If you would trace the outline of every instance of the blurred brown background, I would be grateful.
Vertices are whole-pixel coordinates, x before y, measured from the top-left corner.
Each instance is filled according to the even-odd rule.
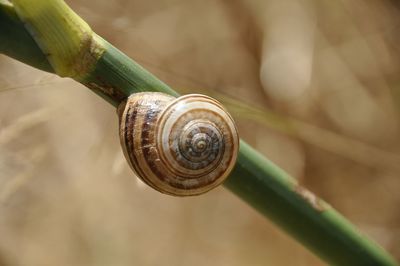
[[[365,232],[400,260],[400,143],[399,139],[400,103],[400,13],[397,1],[381,0],[347,1],[313,0],[164,0],[143,1],[135,0],[95,1],[67,0],[69,4],[88,21],[94,30],[180,92],[200,92],[210,94],[224,102],[237,120],[242,137],[309,188],[328,201]],[[0,265],[77,265],[323,265],[321,261],[226,189],[219,188],[203,196],[182,199],[162,195],[143,185],[130,171],[119,146],[116,114],[113,107],[76,82],[39,71],[0,55]]]

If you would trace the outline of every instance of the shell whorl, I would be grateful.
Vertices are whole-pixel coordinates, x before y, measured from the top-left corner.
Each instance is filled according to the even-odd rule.
[[[179,196],[187,196],[201,194],[221,184],[226,178],[234,166],[237,157],[239,142],[236,127],[233,120],[220,103],[207,96],[196,94],[187,95],[177,98],[160,93],[145,92],[131,95],[121,108],[125,108],[120,113],[120,137],[125,156],[131,167],[142,180],[150,186],[163,193]]]

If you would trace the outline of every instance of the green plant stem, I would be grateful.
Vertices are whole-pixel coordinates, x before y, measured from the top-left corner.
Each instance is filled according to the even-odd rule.
[[[52,68],[43,53],[27,30],[25,28],[23,23],[18,18],[13,7],[0,1],[0,52],[34,67],[49,72],[53,72]]]
[[[100,96],[116,107],[131,94],[138,92],[154,91],[163,92],[175,96],[179,95],[167,85],[158,79],[138,64],[99,36],[96,36],[96,39],[100,39],[102,44],[104,45],[104,52],[98,60],[95,68],[84,78],[79,81]]]
[[[256,209],[268,217],[318,255],[329,263],[337,265],[397,265],[394,259],[378,245],[363,235],[349,222],[329,205],[298,184],[295,180],[248,145],[242,140],[239,157],[233,172],[224,185],[230,190]],[[141,67],[135,62],[110,44],[93,34],[92,38],[101,51],[95,54],[93,66],[85,67],[86,72],[73,77],[115,106],[116,106],[128,96],[133,93],[145,91],[158,91],[177,96],[176,92]],[[33,66],[48,71],[58,73],[54,69],[43,63],[43,54],[34,39],[30,38],[22,23],[18,19],[11,7],[0,2],[0,40],[4,40],[10,44],[20,44],[19,48],[11,52],[12,46],[8,45],[0,45],[1,52]],[[57,27],[59,21],[53,16],[47,27]],[[35,24],[35,19],[43,18],[29,17],[30,27]],[[47,28],[35,29],[41,33],[45,33]],[[29,3],[25,2],[24,9],[29,10]],[[76,56],[82,56],[81,52],[75,51]],[[62,65],[63,73],[69,72]],[[25,1],[14,0],[14,4]],[[18,13],[19,18],[25,14]],[[73,58],[74,62],[80,58]],[[45,17],[47,14],[38,14]],[[54,2],[63,2],[58,0]]]

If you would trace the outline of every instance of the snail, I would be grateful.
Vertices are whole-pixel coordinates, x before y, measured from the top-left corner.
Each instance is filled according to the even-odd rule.
[[[124,154],[131,168],[142,181],[157,190],[163,193],[176,196],[189,196],[202,194],[220,185],[228,176],[235,164],[237,157],[239,145],[239,139],[236,127],[232,118],[221,104],[210,97],[198,94],[190,94],[176,98],[162,93],[152,92],[134,93],[117,108],[120,120],[120,139]]]

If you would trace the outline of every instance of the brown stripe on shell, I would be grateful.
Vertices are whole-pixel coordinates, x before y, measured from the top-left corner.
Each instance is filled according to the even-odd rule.
[[[159,170],[154,162],[155,159],[159,156],[155,154],[151,150],[155,148],[155,136],[154,138],[155,130],[155,126],[158,120],[158,114],[162,111],[158,109],[156,110],[146,110],[144,121],[142,125],[141,134],[141,148],[143,152],[144,157],[148,165],[156,177],[165,181],[166,177],[163,172],[162,174]]]
[[[157,168],[156,161],[159,153],[155,148],[154,137],[155,127],[157,126],[158,116],[159,112],[164,108],[167,103],[171,101],[172,97],[164,94],[156,93],[150,93],[145,95],[141,100],[140,109],[141,107],[140,114],[136,122],[136,126],[138,134],[135,135],[135,155],[139,160],[138,166],[144,173],[143,177],[150,186],[162,192],[167,193],[163,188],[166,185],[164,180],[166,176]],[[152,114],[153,118],[149,119]]]
[[[137,119],[138,109],[138,102],[139,99],[135,97],[131,97],[128,101],[123,117],[126,120],[121,122],[121,127],[124,127],[122,131],[121,137],[121,141],[125,142],[124,149],[124,153],[127,158],[132,169],[141,180],[147,184],[148,184],[147,180],[142,176],[145,176],[138,163],[137,158],[134,147],[134,137],[136,132],[135,127]]]

